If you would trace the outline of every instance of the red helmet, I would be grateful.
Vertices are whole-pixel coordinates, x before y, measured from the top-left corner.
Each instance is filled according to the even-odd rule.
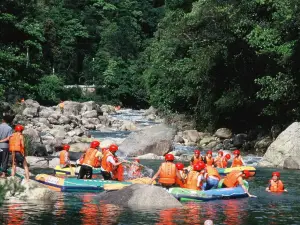
[[[174,159],[175,159],[173,154],[166,154],[165,156],[165,160],[168,161],[174,161]]]
[[[240,151],[238,150],[234,150],[233,153],[235,155],[240,155]]]
[[[176,163],[176,168],[179,170],[183,170],[184,168],[184,164],[182,163]]]
[[[194,171],[195,170],[196,171],[200,171],[204,169],[205,167],[205,163],[204,162],[200,162],[196,164],[193,166]]]
[[[19,124],[15,126],[15,131],[20,132],[22,132],[24,129],[25,128],[21,125]]]
[[[230,154],[226,154],[225,157],[225,158],[229,160],[231,157],[231,155]]]
[[[70,148],[70,145],[66,144],[64,145],[63,146],[63,150],[67,150],[67,152]]]
[[[134,159],[134,162],[140,163],[140,160],[138,159]]]
[[[274,176],[280,177],[280,172],[273,172],[272,174],[272,178]]]
[[[220,150],[218,153],[219,154],[222,156],[223,156],[223,151]]]
[[[200,155],[200,150],[194,150],[194,154]]]
[[[212,155],[212,150],[208,150],[206,153],[207,155],[210,154]]]
[[[91,148],[96,148],[100,146],[100,142],[98,141],[92,141],[90,145]]]
[[[118,146],[115,144],[111,144],[113,145],[110,145],[109,149],[111,152],[115,152],[118,151]]]
[[[244,175],[245,173],[245,178],[249,178],[250,176],[250,172],[248,170],[244,170],[243,173]]]

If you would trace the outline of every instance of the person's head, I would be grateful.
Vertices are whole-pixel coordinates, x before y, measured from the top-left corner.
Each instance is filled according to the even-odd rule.
[[[63,145],[63,150],[69,151],[70,147],[70,145],[66,144]]]
[[[272,175],[272,180],[275,181],[279,180],[280,176],[280,172],[273,172]]]
[[[172,162],[176,159],[175,158],[173,154],[166,154],[165,157],[165,161],[170,162]]]
[[[90,145],[90,148],[99,149],[100,145],[100,142],[98,141],[92,141]]]
[[[184,168],[184,164],[179,162],[177,163],[176,164],[176,168],[179,170],[183,170]]]
[[[118,146],[115,144],[111,144],[109,148],[109,151],[114,154],[118,151]]]
[[[214,225],[213,221],[211,220],[206,220],[204,223],[204,225]]]
[[[250,176],[250,172],[247,170],[245,170],[240,173],[242,173],[242,177],[246,179],[248,179]]]
[[[206,153],[207,157],[210,158],[212,157],[212,150],[208,150]]]
[[[200,150],[194,150],[194,155],[197,159],[200,155]]]
[[[19,124],[15,126],[15,131],[18,132],[22,132],[24,129],[25,128],[21,125]]]
[[[236,157],[240,156],[240,151],[238,150],[234,150],[233,153],[234,156]]]
[[[199,162],[193,166],[193,170],[199,172],[200,172],[205,169],[205,165],[206,166],[204,162]]]
[[[219,152],[218,150],[218,155],[219,157],[223,157],[223,153],[224,154],[222,150],[220,150]]]
[[[226,154],[225,157],[226,162],[227,161],[230,160],[231,156],[230,154]]]

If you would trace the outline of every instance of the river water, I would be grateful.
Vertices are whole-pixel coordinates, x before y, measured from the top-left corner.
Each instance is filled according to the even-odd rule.
[[[300,224],[300,171],[292,170],[280,170],[283,180],[289,193],[276,194],[272,194],[265,192],[265,187],[267,186],[270,175],[273,169],[257,168],[257,175],[249,180],[251,194],[257,195],[257,198],[249,198],[230,200],[221,200],[201,203],[197,202],[184,203],[182,208],[178,209],[133,211],[127,208],[121,208],[94,200],[97,193],[61,193],[59,198],[55,203],[33,202],[25,202],[14,200],[3,202],[0,208],[0,224],[81,224],[85,225],[102,224],[100,225],[113,224],[125,225],[134,224],[156,224],[164,225],[187,224],[191,225],[198,224],[203,224],[206,219],[212,219],[216,224],[233,225],[250,225],[261,224],[284,225]],[[140,121],[141,126],[147,126],[153,124],[143,118],[140,111],[132,111],[128,110],[117,115],[116,116],[122,119]],[[115,132],[116,133],[94,135],[104,138],[108,137],[119,140],[126,137],[129,133]],[[155,170],[159,167],[160,162],[151,160],[141,160],[141,163]],[[260,158],[252,156],[246,156],[246,162],[254,166]],[[189,152],[193,150],[190,148],[182,148]],[[176,146],[177,150],[182,147]]]

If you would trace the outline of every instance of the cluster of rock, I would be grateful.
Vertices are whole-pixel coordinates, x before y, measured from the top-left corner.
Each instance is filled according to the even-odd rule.
[[[55,151],[55,149],[60,148],[62,144],[70,144],[86,142],[91,142],[87,135],[88,131],[93,130],[101,131],[122,130],[135,130],[136,128],[132,122],[128,121],[115,120],[108,116],[110,114],[115,112],[115,107],[108,105],[103,105],[101,106],[92,101],[82,103],[70,101],[64,102],[64,111],[62,114],[58,106],[48,107],[41,106],[38,102],[28,99],[23,104],[23,111],[15,116],[14,123],[18,123],[25,124],[24,134],[30,136],[33,144],[34,151],[40,156],[46,155]],[[71,152],[72,150],[72,144],[71,146]]]
[[[273,141],[271,137],[267,136],[256,139],[251,141],[251,140],[247,134],[238,134],[234,135],[230,129],[224,128],[220,128],[213,134],[205,132],[199,132],[196,130],[187,130],[178,132],[174,139],[175,142],[183,144],[187,146],[194,146],[204,150],[209,150],[207,149],[216,150],[224,149],[227,150],[233,150],[237,148],[242,148],[247,150],[250,149],[254,149],[258,153],[263,153]]]

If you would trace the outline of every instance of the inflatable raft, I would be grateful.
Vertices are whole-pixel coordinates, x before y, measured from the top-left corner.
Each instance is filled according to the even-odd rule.
[[[35,180],[45,185],[49,188],[56,191],[67,192],[71,192],[96,191],[100,191],[104,190],[104,184],[131,184],[131,182],[122,182],[106,180],[94,179],[89,179],[65,178],[61,178],[45,174],[40,174],[35,177]]]
[[[225,175],[229,173],[234,170],[245,171],[243,170],[248,170],[250,172],[250,176],[254,176],[256,173],[256,169],[254,167],[248,166],[244,166],[240,167],[226,168],[218,168],[218,171],[220,175]]]
[[[241,186],[237,186],[239,187],[231,188],[221,188],[204,191],[200,191],[183,188],[170,188],[169,191],[174,197],[181,201],[208,201],[222,199],[232,199],[248,197],[248,195]],[[244,181],[245,186],[248,188],[248,182]],[[219,186],[221,186],[223,180],[221,180],[219,184]]]
[[[63,168],[62,168],[58,165],[54,168],[55,174],[56,175],[62,175],[64,176],[71,175],[71,169],[69,167]],[[101,175],[101,169],[99,168],[93,168],[93,175]],[[75,175],[78,175],[79,174],[80,166],[76,167],[72,167],[73,170],[74,168]]]

